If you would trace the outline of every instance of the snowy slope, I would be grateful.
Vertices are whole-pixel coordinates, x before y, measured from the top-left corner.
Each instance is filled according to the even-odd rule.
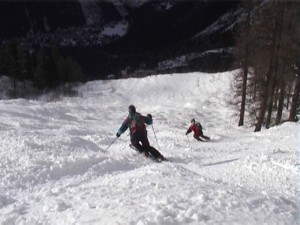
[[[231,98],[230,87],[231,72],[215,74],[195,73],[152,76],[140,79],[132,78],[125,80],[99,81],[90,82],[80,87],[79,91],[82,97],[66,98],[59,102],[31,101],[22,99],[0,101],[0,177],[0,224],[26,224],[30,225],[41,224],[104,224],[113,225],[200,224],[297,224],[297,194],[299,162],[297,156],[299,148],[299,123],[287,123],[255,134],[252,127],[237,128],[233,110],[227,102]],[[128,147],[129,137],[127,132],[114,142],[110,149],[106,150],[115,138],[115,134],[127,114],[127,107],[133,103],[142,114],[152,113],[154,121],[153,127],[148,125],[149,142],[171,161],[170,162],[156,163],[142,157]],[[209,142],[196,142],[191,135],[186,136],[185,132],[192,117],[201,122],[204,128],[204,133],[213,139]]]

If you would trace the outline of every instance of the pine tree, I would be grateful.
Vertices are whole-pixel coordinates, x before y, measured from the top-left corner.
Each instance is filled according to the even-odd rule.
[[[251,17],[251,13],[254,4],[252,0],[243,0],[241,8],[245,12],[245,16],[244,13],[241,19],[239,34],[236,41],[236,46],[237,52],[235,62],[241,68],[238,72],[235,77],[235,84],[234,84],[236,91],[236,96],[241,96],[240,111],[239,126],[244,126],[244,119],[246,107],[247,85],[248,76],[249,72],[250,64],[249,59],[250,61],[250,52],[251,38],[250,33]]]
[[[290,95],[288,94],[292,91],[293,83],[297,83],[295,76],[300,73],[296,66],[296,60],[300,57],[299,50],[299,30],[300,26],[299,19],[297,19],[297,13],[299,13],[299,8],[300,4],[295,2],[288,2],[283,5],[283,15],[282,19],[283,23],[281,37],[281,44],[278,50],[278,54],[280,59],[278,68],[279,74],[277,82],[278,82],[278,89],[279,95],[277,112],[275,124],[278,125],[282,122],[282,114],[284,106],[284,101],[289,102]],[[294,94],[297,90],[296,85],[295,85]],[[290,43],[288,47],[286,47],[286,43]]]
[[[255,131],[260,131],[264,124],[267,128],[275,124],[280,124],[282,120],[282,114],[285,102],[289,102],[289,96],[294,78],[297,73],[294,68],[299,54],[299,23],[296,16],[299,8],[299,3],[295,2],[283,2],[278,0],[263,2],[264,3],[248,0],[244,0],[244,8],[249,9],[244,21],[248,21],[241,32],[237,42],[237,60],[239,63],[240,73],[236,78],[236,94],[242,96],[239,125],[243,124],[245,107],[247,99],[250,112],[256,119]],[[297,91],[296,84],[294,86],[294,98]],[[249,68],[253,68],[253,73],[249,73]]]

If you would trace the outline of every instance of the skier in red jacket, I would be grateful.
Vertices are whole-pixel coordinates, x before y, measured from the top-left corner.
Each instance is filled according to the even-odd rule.
[[[201,126],[200,122],[196,122],[194,118],[192,119],[191,120],[191,124],[187,131],[186,130],[186,135],[187,135],[193,131],[194,133],[193,137],[197,140],[200,141],[210,140],[210,138],[204,135],[202,130],[202,126]],[[204,139],[201,139],[202,138]]]

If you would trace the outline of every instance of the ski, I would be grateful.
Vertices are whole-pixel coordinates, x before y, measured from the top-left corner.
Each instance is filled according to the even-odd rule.
[[[211,139],[207,137],[203,137],[199,136],[200,137],[196,137],[195,139],[202,142],[209,142],[210,140]]]
[[[163,161],[168,161],[165,157],[163,160],[159,158],[155,158],[149,151],[149,157],[145,156],[147,158],[149,158],[153,161],[159,163]],[[130,148],[136,151],[141,154],[143,153],[139,151],[136,147],[131,144],[129,144]]]

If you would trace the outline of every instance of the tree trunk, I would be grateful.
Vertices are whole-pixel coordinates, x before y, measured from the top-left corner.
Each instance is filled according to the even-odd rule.
[[[295,81],[295,86],[293,95],[292,100],[290,112],[288,121],[289,120],[290,121],[296,122],[297,118],[296,120],[297,108],[297,104],[299,100],[300,86],[300,76],[298,76],[300,75],[296,76]]]
[[[279,89],[280,89],[278,86],[275,91],[274,98],[274,108],[276,108],[277,110],[278,106],[279,93]]]
[[[288,87],[287,101],[286,108],[288,110],[290,106],[290,98],[292,94],[291,95],[292,86],[292,82],[289,82]]]
[[[276,41],[276,31],[278,24],[278,12],[276,12],[275,17],[274,26],[272,30],[271,29],[272,35],[270,52],[269,56],[270,56],[267,73],[266,76],[266,84],[263,91],[262,101],[261,104],[259,114],[255,128],[254,132],[257,132],[261,130],[265,118],[265,114],[269,104],[272,103],[272,93],[273,87],[274,73],[275,51],[276,45],[275,47]],[[278,3],[276,1],[276,7]]]
[[[243,80],[242,95],[242,99],[240,113],[239,126],[243,126],[244,124],[245,107],[246,103],[246,94],[247,84],[248,72],[248,68],[245,67],[243,71]]]
[[[276,90],[277,81],[277,77],[282,77],[283,75],[284,74],[279,74],[279,66],[281,46],[282,38],[284,14],[284,6],[280,7],[281,6],[277,6],[276,9],[277,10],[275,19],[274,36],[275,49],[274,52],[274,68],[272,76],[271,83],[272,90],[270,90],[270,96],[268,104],[268,113],[266,121],[266,128],[270,127],[272,115],[274,99],[274,95]],[[284,79],[278,79],[283,82]]]
[[[272,76],[271,71],[272,66],[270,65],[274,64],[272,62],[272,57],[271,55],[271,60],[268,71],[267,75],[267,79],[265,87],[263,92],[262,101],[260,107],[260,109],[256,125],[254,131],[257,132],[261,130],[265,118],[265,114],[268,104],[268,100],[270,91],[271,77]]]
[[[269,99],[267,105],[267,112],[266,125],[265,125],[267,129],[270,127],[272,115],[273,108],[274,96],[276,84],[275,85],[276,81],[275,82],[276,78],[276,74],[272,74],[272,75],[271,79],[270,84]]]
[[[244,54],[245,61],[243,65],[243,75],[242,94],[242,99],[240,111],[240,117],[238,126],[243,126],[244,124],[244,120],[246,104],[247,88],[247,83],[249,67],[248,63],[249,53],[249,42],[250,28],[251,12],[252,6],[251,1],[248,1],[247,4],[247,10],[246,29],[247,36],[245,50],[245,56]]]
[[[282,81],[280,81],[280,88],[279,99],[278,103],[277,114],[275,124],[278,125],[281,123],[282,113],[284,105],[284,101],[286,93],[285,88],[285,83],[283,75],[282,77]]]

